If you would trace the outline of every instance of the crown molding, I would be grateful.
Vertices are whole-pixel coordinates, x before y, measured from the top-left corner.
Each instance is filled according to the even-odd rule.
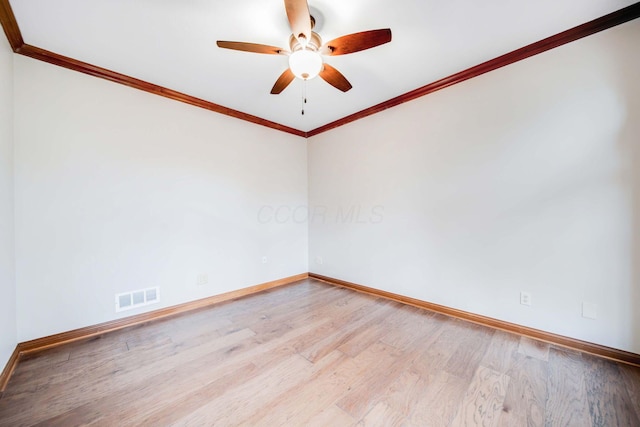
[[[427,95],[437,91],[520,61],[577,40],[594,34],[640,17],[640,2],[570,29],[495,58],[421,87],[391,99],[312,130],[307,133],[308,138],[385,110]]]
[[[119,73],[36,47],[26,44],[17,49],[16,53],[35,59],[117,83],[147,92],[235,118],[301,137],[306,137],[305,132],[271,121],[217,104],[183,93]]]
[[[0,23],[4,30],[5,34],[12,49],[15,52],[24,45],[24,42],[14,14],[8,0],[0,0]]]
[[[39,48],[25,43],[14,14],[8,0],[0,0],[0,21],[10,45],[15,53],[121,84],[218,113],[287,133],[305,138],[314,136],[399,105],[503,67],[635,19],[640,18],[640,1],[634,4],[601,17],[482,63],[378,104],[306,132],[198,98],[167,88]]]

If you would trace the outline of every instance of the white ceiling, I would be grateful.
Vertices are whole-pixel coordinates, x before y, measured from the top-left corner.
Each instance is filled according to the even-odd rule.
[[[218,104],[304,131],[311,130],[490,59],[632,4],[635,0],[538,0],[529,2],[508,0],[365,0],[309,0],[309,5],[320,24],[315,28],[325,41],[350,33],[379,28],[390,28],[394,37],[391,43],[354,54],[325,58],[326,62],[340,70],[354,86],[350,92],[342,93],[318,78],[308,82],[306,114],[300,115],[302,82],[295,80],[281,95],[270,95],[271,87],[287,66],[287,56],[254,54],[217,48],[216,40],[246,41],[288,48],[289,29],[283,0],[10,0],[25,43],[191,95]]]

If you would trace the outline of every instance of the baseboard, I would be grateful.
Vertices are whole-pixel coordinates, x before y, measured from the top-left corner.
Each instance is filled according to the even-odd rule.
[[[16,347],[0,376],[0,398],[21,357],[65,344],[90,338],[95,336],[141,324],[170,317],[216,304],[292,283],[310,277],[329,284],[350,289],[461,319],[485,326],[509,332],[616,361],[640,367],[640,355],[633,353],[535,329],[464,311],[389,292],[325,276],[313,273],[304,273],[225,293],[202,299],[91,326],[20,343]]]
[[[0,398],[1,398],[9,380],[15,369],[18,363],[20,355],[17,346],[14,350],[0,376]]]
[[[401,295],[337,279],[309,272],[309,277],[334,285],[365,293],[439,313],[489,327],[528,337],[567,348],[591,354],[599,357],[640,367],[640,355],[622,350],[612,348],[528,327],[440,305]]]
[[[96,336],[134,326],[166,318],[217,304],[223,302],[243,297],[308,278],[308,272],[248,287],[209,297],[124,318],[53,335],[24,342],[18,344],[0,377],[0,397],[5,388],[21,357],[72,342],[84,340]]]

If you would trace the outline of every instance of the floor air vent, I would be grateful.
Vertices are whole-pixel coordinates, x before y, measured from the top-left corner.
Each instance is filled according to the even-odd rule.
[[[116,312],[127,310],[139,307],[156,303],[159,301],[159,287],[152,287],[154,288],[149,288],[121,293],[115,295],[115,306]]]

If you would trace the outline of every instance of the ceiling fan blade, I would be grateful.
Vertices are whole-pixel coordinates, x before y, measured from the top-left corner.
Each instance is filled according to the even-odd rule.
[[[303,44],[306,45],[301,39],[308,41],[311,39],[311,33],[312,27],[311,22],[311,18],[308,5],[307,0],[284,0],[287,15],[293,35]]]
[[[318,74],[322,79],[336,88],[344,92],[346,92],[352,88],[352,86],[350,83],[338,70],[327,64],[324,64],[324,69]]]
[[[330,41],[324,44],[321,49],[321,54],[326,55],[341,55],[353,53],[371,48],[390,42],[392,37],[390,29],[379,29],[355,33],[343,36]]]
[[[272,89],[270,93],[273,94],[279,94],[294,80],[295,76],[288,67],[280,76],[277,80]]]
[[[217,46],[221,48],[236,50],[255,53],[268,54],[287,54],[290,53],[286,50],[278,47],[265,45],[261,44],[242,42],[228,41],[217,41]]]

